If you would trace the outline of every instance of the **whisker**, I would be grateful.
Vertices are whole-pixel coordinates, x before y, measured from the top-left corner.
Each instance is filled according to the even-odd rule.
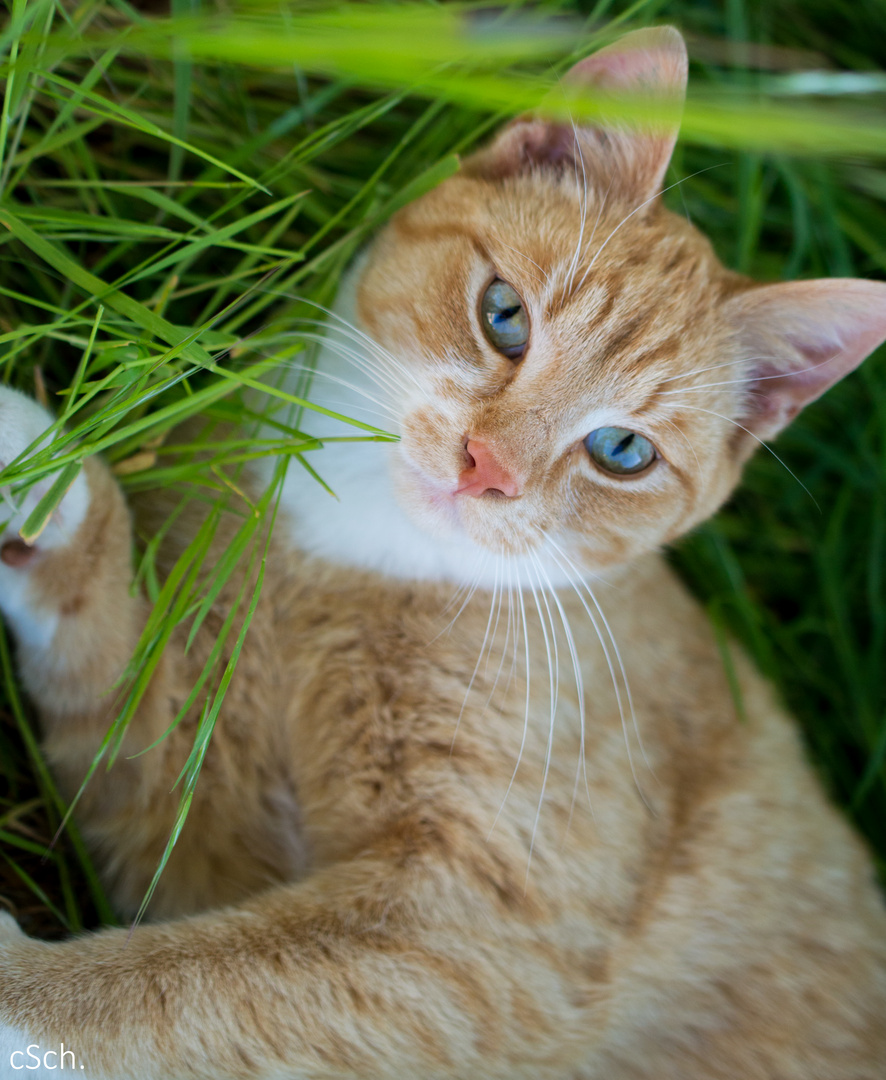
[[[500,563],[497,561],[495,565],[495,576],[488,620],[477,660],[470,680],[468,684],[452,737],[450,748],[450,755],[453,751],[460,725],[465,712],[470,694],[483,660],[483,656],[489,642],[490,630],[492,624],[499,584]]]
[[[664,423],[675,430],[680,437],[686,442],[695,459],[699,474],[702,472],[699,459],[693,445],[689,439],[674,422],[665,418],[661,418]]]
[[[503,573],[501,586],[498,590],[498,596],[495,620],[490,639],[490,645],[487,651],[487,656],[486,665],[484,669],[484,678],[488,678],[489,665],[498,631],[500,620],[504,588]],[[499,577],[499,572],[502,567],[501,560],[496,561],[496,586],[498,585]]]
[[[291,361],[285,361],[282,366],[289,370],[308,373],[313,376],[326,379],[353,391],[379,407],[390,418],[396,419],[397,414],[394,409],[371,394],[359,385],[322,369],[313,369],[303,365],[299,365]]]
[[[601,202],[591,235],[588,242],[588,248],[592,244],[603,212],[605,208],[614,180],[614,176],[610,181],[605,194]],[[591,262],[585,271],[579,283],[578,288],[582,288],[586,280],[592,266],[594,262]]]
[[[550,280],[549,276],[541,266],[522,251],[510,245],[503,243],[500,245],[512,251],[526,260],[536,267],[544,277],[546,281]]]
[[[814,371],[832,362],[840,353],[836,353],[816,364],[767,375],[749,374],[737,379],[719,381],[666,391],[658,391],[660,396],[692,392],[708,388],[739,384],[756,383],[792,377]],[[746,365],[754,362],[770,360],[774,362],[785,358],[753,357],[746,360],[733,361],[729,362]],[[672,381],[670,378],[662,381]]]
[[[501,803],[487,835],[489,840],[504,809],[513,786],[523,757],[527,739],[529,723],[531,680],[531,670],[529,650],[529,636],[523,589],[520,574],[519,566],[515,567],[517,575],[516,593],[519,604],[521,625],[523,630],[525,673],[526,680],[524,721],[520,744],[514,769]],[[509,576],[513,564],[511,555],[508,553]],[[519,644],[518,634],[515,634],[515,658]]]
[[[680,379],[687,378],[710,371],[721,369],[725,367],[741,366],[757,362],[784,362],[784,356],[778,356],[760,355],[762,356],[739,357],[713,365],[693,369],[689,371],[676,374],[660,380],[662,384]],[[765,376],[765,378],[782,377],[779,375],[774,376]]]
[[[690,371],[673,375],[660,380],[661,385],[679,379],[688,378],[700,374],[726,367],[739,366],[746,361],[738,359],[734,359],[713,365],[697,368]],[[747,362],[751,362],[756,359],[765,359],[763,358],[750,358]]]
[[[798,484],[810,498],[818,511],[821,512],[821,508],[816,499],[806,486],[771,447],[754,433],[733,419],[713,411],[696,406],[684,405],[683,408],[693,411],[700,411],[717,417],[732,424],[749,435],[769,452]]]
[[[645,753],[638,726],[628,679],[619,648],[598,600],[578,567],[549,535],[546,541],[554,553],[552,557],[568,577],[567,565],[574,572],[577,580],[590,598],[597,612],[597,616],[591,611],[581,591],[570,577],[570,582],[594,629],[601,646],[612,684],[620,717],[628,760],[634,782],[641,799],[651,813],[652,807],[646,796],[636,771],[630,744],[628,724],[616,669],[609,647],[601,632],[598,617],[605,629],[613,650],[630,712],[633,726],[644,761],[650,774],[654,775]]]
[[[462,585],[456,592],[454,596],[442,611],[443,615],[454,606],[462,592],[467,591],[467,595],[456,613],[450,621],[428,644],[432,644],[440,638],[443,634],[447,634],[451,631],[457,620],[469,603],[477,589],[486,567],[489,557],[488,553],[484,553],[484,557],[470,586]]]
[[[512,559],[509,552],[507,558],[508,580],[508,635],[513,634],[514,643],[511,662],[506,683],[506,689],[509,689],[516,676],[518,660],[518,636],[519,632],[518,627],[517,614],[514,603],[514,588]]]
[[[611,232],[596,253],[586,272],[585,278],[593,267],[597,259],[613,237],[633,216],[661,195],[694,177],[727,163],[719,163],[700,170],[680,180],[657,192],[637,206],[634,210],[627,214]]]
[[[541,789],[534,819],[528,854],[524,890],[528,888],[531,864],[552,758],[556,711],[559,698],[559,656],[555,626],[540,577],[538,577],[538,591],[529,575],[529,585],[538,614],[544,639],[548,665],[551,707],[548,738],[546,747]],[[539,592],[544,603],[544,610],[539,602]],[[536,563],[538,562],[530,550],[530,558]],[[550,624],[551,636],[547,635]],[[548,621],[544,620],[546,612]]]
[[[580,226],[577,244],[568,269],[567,282],[567,290],[571,294],[574,287],[574,279],[580,259],[583,246],[583,240],[587,214],[588,196],[587,177],[577,129],[575,122],[571,121],[573,132],[573,145],[576,152],[576,164],[574,164],[576,184],[578,184],[578,173],[577,164],[580,164],[582,172],[582,185],[579,194],[580,218]]]
[[[505,660],[510,639],[510,618],[511,592],[510,575],[508,583],[508,616],[506,620],[506,635],[495,677],[484,707],[484,711],[489,708],[500,679]],[[497,636],[501,609],[504,598],[504,574],[502,580],[502,587],[499,594],[499,610],[496,616],[496,622],[493,631],[490,649],[487,655],[487,666],[484,676],[488,675],[488,665]],[[510,574],[510,566],[508,570]]]
[[[418,390],[423,390],[423,386],[414,374],[392,354],[371,337],[336,311],[306,297],[284,290],[268,288],[259,291],[312,307],[325,315],[325,319],[311,319],[306,316],[299,316],[289,319],[286,324],[287,328],[301,324],[314,325],[323,328],[326,332],[318,343],[325,344],[331,341],[331,332],[339,333],[370,353],[376,362],[394,370],[413,383]],[[369,370],[373,370],[364,351],[359,356]],[[308,336],[302,332],[302,336]]]
[[[565,633],[573,669],[578,703],[580,738],[579,760],[577,765],[572,797],[565,835],[569,832],[577,794],[579,778],[583,773],[589,810],[594,817],[587,774],[585,747],[585,701],[583,680],[578,652],[569,620],[558,596],[542,563],[537,557],[533,556],[539,573],[545,580],[552,599],[557,610]]]
[[[398,370],[413,382],[420,389],[424,389],[416,376],[373,338],[337,312],[318,303],[303,297],[292,297],[298,301],[314,307],[325,314],[327,318],[335,320],[336,326],[333,328],[366,346],[376,356]],[[328,321],[323,324],[329,326]]]
[[[704,390],[711,388],[732,385],[738,385],[752,383],[757,381],[752,375],[732,380],[725,380],[704,384],[699,384],[683,388],[663,391],[658,391],[657,396],[668,396],[682,394]]]
[[[364,355],[330,336],[318,333],[303,331],[299,331],[297,335],[302,340],[310,341],[330,350],[341,359],[349,361],[356,367],[374,381],[378,386],[395,396],[400,392],[401,388],[391,373],[373,365]],[[307,366],[309,371],[323,370],[315,364]]]

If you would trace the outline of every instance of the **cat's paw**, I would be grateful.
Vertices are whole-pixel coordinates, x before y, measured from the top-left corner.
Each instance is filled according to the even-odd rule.
[[[30,583],[31,572],[41,553],[64,547],[72,540],[87,514],[90,498],[88,482],[82,471],[77,475],[39,534],[24,541],[20,533],[39,501],[54,483],[54,474],[42,479],[25,491],[15,490],[16,485],[4,482],[3,471],[29,447],[41,445],[41,437],[52,424],[52,418],[37,402],[11,388],[0,386],[0,610],[21,643],[35,647],[47,647],[53,639],[58,621],[57,615],[34,600]]]
[[[36,550],[56,548],[70,541],[85,517],[89,504],[89,488],[82,471],[74,480],[38,537],[28,546],[18,534],[39,501],[52,485],[55,476],[45,477],[24,492],[14,492],[11,484],[0,483],[0,562],[15,569],[25,566]],[[51,426],[52,418],[36,401],[8,387],[0,386],[0,474]],[[46,445],[48,438],[37,446]]]

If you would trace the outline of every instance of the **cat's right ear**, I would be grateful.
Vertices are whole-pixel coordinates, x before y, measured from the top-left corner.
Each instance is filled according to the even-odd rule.
[[[808,404],[857,367],[875,349],[886,340],[886,282],[835,278],[757,285],[742,291],[729,300],[723,309],[734,328],[735,338],[746,355],[745,398],[736,422],[756,442],[772,439]],[[738,446],[750,441],[738,439]]]
[[[466,175],[496,180],[542,168],[566,169],[605,192],[613,185],[619,196],[639,203],[659,193],[679,130],[679,113],[685,93],[688,65],[685,43],[679,32],[671,26],[634,31],[575,65],[564,78],[564,85],[597,87],[608,94],[645,97],[670,106],[668,118],[651,126],[629,127],[623,123],[567,124],[526,116],[513,120],[489,146],[467,159],[462,169]]]

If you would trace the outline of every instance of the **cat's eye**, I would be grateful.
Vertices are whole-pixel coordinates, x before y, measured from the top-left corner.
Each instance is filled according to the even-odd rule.
[[[481,323],[486,337],[495,349],[510,359],[517,360],[523,356],[529,337],[529,320],[523,302],[513,287],[501,279],[496,279],[487,288],[481,301],[480,310]]]
[[[640,473],[651,465],[658,455],[652,443],[642,435],[620,427],[603,427],[592,432],[584,439],[584,444],[591,458],[605,471],[617,475],[627,475]]]

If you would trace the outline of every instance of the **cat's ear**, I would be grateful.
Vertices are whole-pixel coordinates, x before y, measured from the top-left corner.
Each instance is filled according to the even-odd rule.
[[[849,279],[823,279],[754,287],[733,297],[726,305],[727,316],[737,331],[743,353],[747,356],[749,385],[743,412],[736,419],[759,440],[771,439],[795,417],[801,409],[858,366],[875,349],[886,340],[886,283]]]
[[[513,120],[488,147],[466,160],[463,171],[468,175],[497,180],[543,167],[567,168],[605,192],[612,185],[621,199],[626,196],[637,203],[653,198],[660,189],[679,130],[679,113],[685,93],[688,65],[686,49],[682,36],[671,26],[634,31],[575,65],[563,79],[565,86],[594,86],[609,94],[650,98],[672,106],[669,118],[655,124],[632,128],[621,123],[589,125],[551,122],[529,116]]]

